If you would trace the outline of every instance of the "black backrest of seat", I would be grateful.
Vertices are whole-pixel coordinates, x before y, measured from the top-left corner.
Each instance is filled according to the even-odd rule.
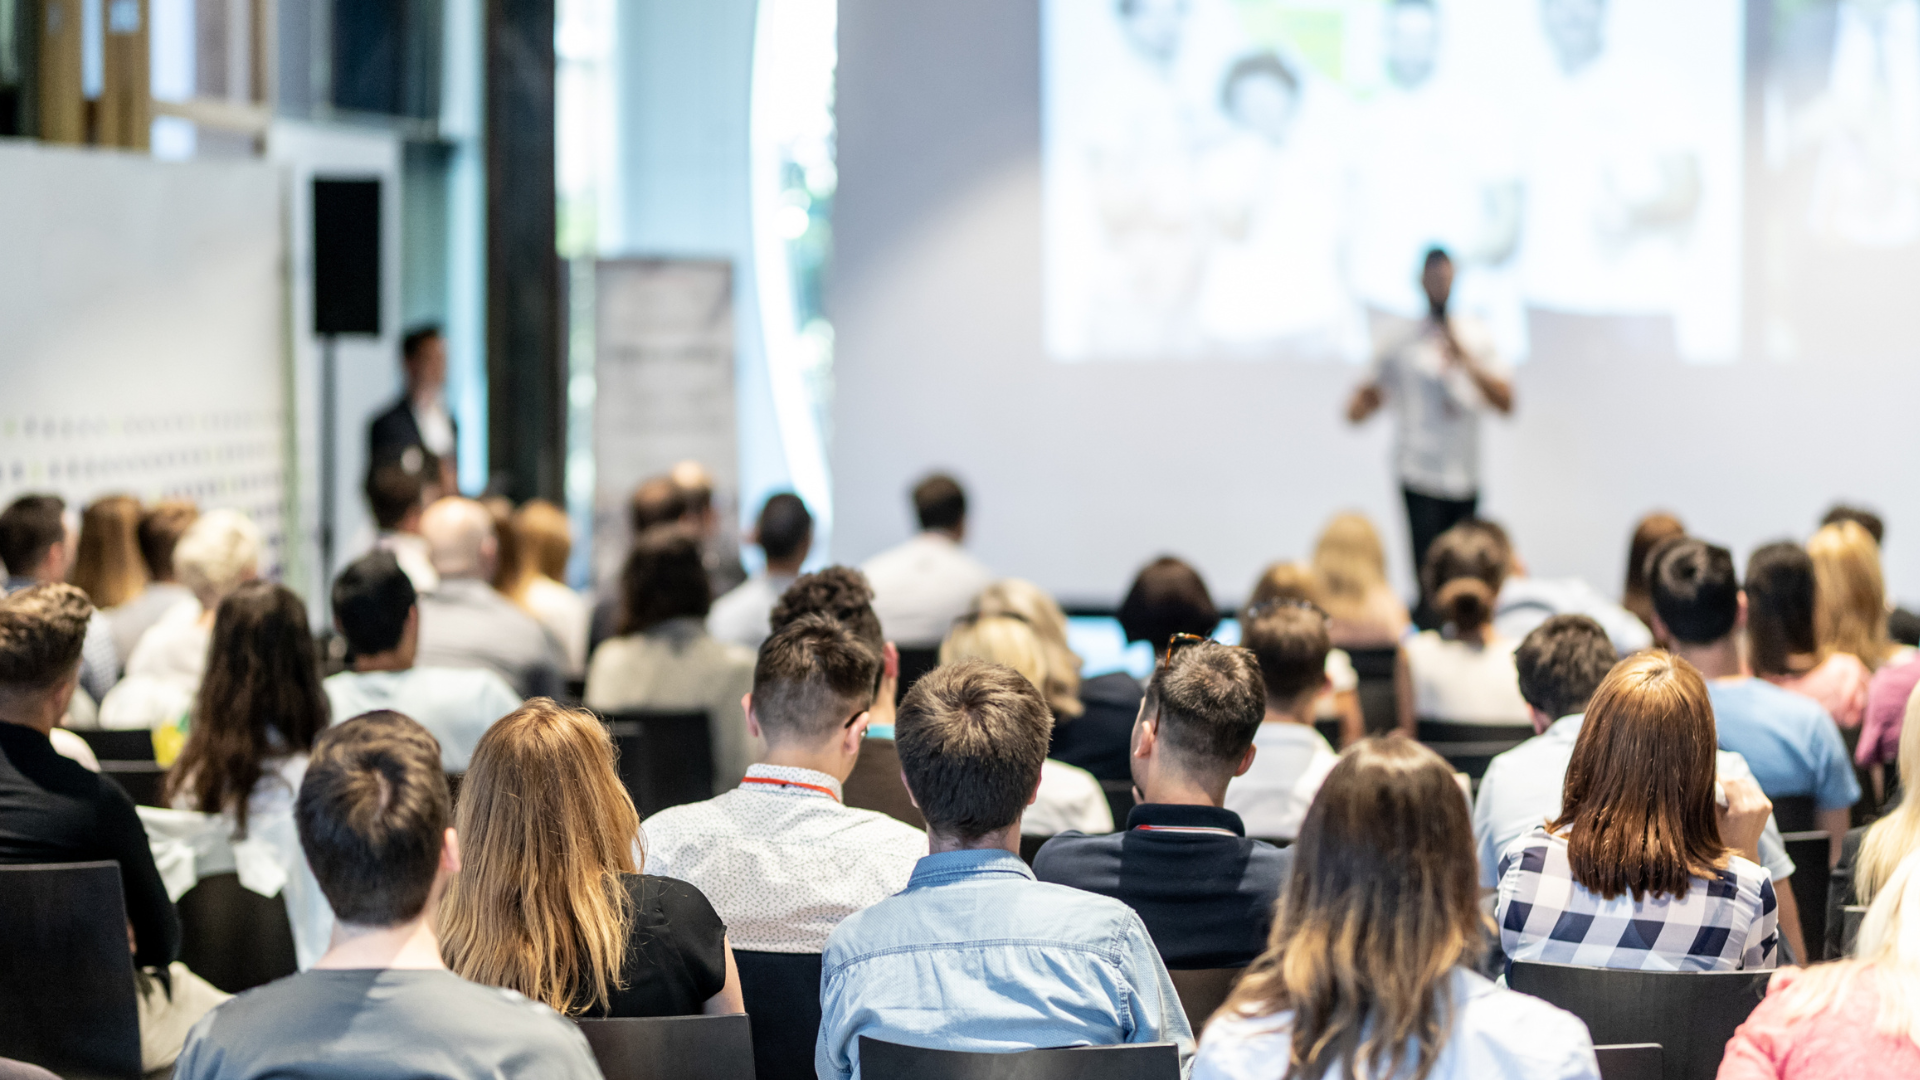
[[[1602,1080],[1662,1080],[1664,1065],[1663,1048],[1657,1044],[1598,1045],[1594,1048]]]
[[[180,962],[219,989],[236,994],[297,972],[296,950],[283,896],[264,897],[241,886],[237,873],[224,873],[201,878],[177,903],[182,932]]]
[[[1474,724],[1422,718],[1417,720],[1417,740],[1428,744],[1509,742],[1516,744],[1533,737],[1536,733],[1530,724]]]
[[[85,742],[100,761],[131,761],[154,762],[155,756],[151,731],[145,729],[129,730],[85,730],[77,729],[73,732]]]
[[[915,681],[938,666],[938,646],[923,648],[899,647],[899,674],[897,682],[897,701],[902,700]]]
[[[1809,795],[1770,797],[1776,824],[1783,833],[1813,831],[1816,827],[1814,798]]]
[[[669,807],[713,798],[713,747],[707,712],[699,710],[685,711],[631,710],[603,715],[618,753],[617,769],[642,818]]]
[[[1101,780],[1100,784],[1108,802],[1116,831],[1126,829],[1127,816],[1135,804],[1132,781],[1128,780]]]
[[[1831,878],[1829,837],[1826,832],[1807,831],[1803,832],[1783,832],[1782,837],[1787,854],[1796,866],[1790,881],[1797,907],[1804,941],[1811,956],[1797,959],[1803,964],[1821,961],[1827,936],[1827,902]]]
[[[861,1074],[866,1080],[1179,1080],[1178,1049],[1171,1043],[1028,1050],[1011,1054],[975,1053],[904,1046],[861,1035],[859,1042]]]
[[[1192,1029],[1197,1034],[1203,1030],[1207,1021],[1224,1002],[1246,969],[1242,967],[1210,969],[1170,969],[1169,973]]]
[[[1587,1023],[1594,1044],[1659,1043],[1663,1048],[1664,1080],[1710,1080],[1715,1076],[1729,1038],[1763,998],[1771,971],[1684,973],[1605,969],[1514,960],[1507,971],[1510,988],[1537,996],[1574,1014]]]
[[[735,949],[734,955],[752,1033],[754,1061],[758,1080],[815,1080],[814,1054],[821,1017],[819,995],[822,961],[820,953],[790,954]]]
[[[1336,718],[1315,720],[1313,727],[1331,745],[1337,750],[1341,747],[1342,730],[1340,720]]]
[[[1360,649],[1349,648],[1345,649],[1360,681],[1379,680],[1391,681],[1394,677],[1398,653],[1397,646],[1388,646],[1380,648]]]
[[[605,1078],[611,1080],[755,1080],[752,1040],[749,1019],[744,1013],[718,1016],[594,1019],[577,1021]]]
[[[0,866],[0,993],[0,1055],[44,1067],[69,1080],[100,1078],[139,1080],[141,1056],[133,967],[128,944],[120,868],[114,861],[69,864]]]

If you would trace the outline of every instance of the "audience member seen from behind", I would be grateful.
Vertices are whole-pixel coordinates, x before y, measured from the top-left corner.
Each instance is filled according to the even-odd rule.
[[[1888,612],[1878,544],[1865,528],[1853,520],[1822,526],[1806,544],[1817,581],[1816,627],[1820,645],[1825,649],[1853,654],[1870,669],[1877,669],[1907,647],[1894,645],[1888,633]]]
[[[955,626],[941,646],[939,657],[942,664],[951,664],[967,658],[979,658],[1008,666],[1028,679],[1037,690],[1057,681],[1050,674],[1055,660],[1026,619],[1008,615],[966,615]],[[1038,793],[1021,820],[1025,835],[1048,836],[1072,830],[1090,833],[1110,833],[1114,828],[1111,808],[1098,781],[1088,771],[1048,758],[1043,765]]]
[[[966,612],[972,600],[995,580],[991,572],[964,548],[969,517],[966,493],[953,477],[936,473],[919,481],[912,490],[912,501],[920,532],[906,542],[871,557],[862,567],[875,593],[874,606],[888,638],[910,649],[937,647],[955,618]]]
[[[571,678],[585,675],[591,604],[563,582],[572,549],[571,524],[564,510],[547,500],[532,499],[521,505],[509,518],[508,531],[513,535],[516,566],[503,582],[502,592],[533,617],[561,644],[567,660],[567,673]]]
[[[338,918],[329,950],[312,969],[239,995],[197,1024],[173,1072],[177,1080],[254,1080],[351,1076],[365,1080],[401,1080],[425,1075],[472,1080],[596,1080],[601,1076],[582,1033],[543,1004],[464,980],[447,970],[435,928],[443,898],[462,865],[439,749],[427,731],[399,714],[382,711],[330,727],[317,739],[295,808],[303,851]]]
[[[1801,546],[1784,542],[1765,545],[1750,554],[1744,587],[1748,603],[1747,654],[1753,673],[1771,683],[1818,701],[1843,729],[1858,728],[1864,716],[1867,689],[1871,675],[1866,665],[1852,653],[1820,647],[1815,629],[1818,592],[1813,562]]]
[[[928,851],[926,834],[881,813],[842,805],[843,786],[861,752],[882,670],[881,657],[852,630],[826,613],[814,613],[791,620],[761,646],[746,707],[749,727],[768,747],[737,788],[708,801],[665,809],[643,822],[653,871],[689,882],[707,895],[740,950],[770,953],[821,953],[834,926],[847,916],[905,888],[917,862]]]
[[[1493,623],[1495,600],[1509,568],[1509,551],[1501,536],[1471,521],[1442,532],[1429,550],[1423,573],[1426,591],[1442,629],[1422,631],[1403,642],[1396,675],[1401,731],[1414,735],[1416,719],[1465,724],[1511,725],[1528,723],[1531,713],[1518,691],[1512,652],[1518,643],[1499,634]]]
[[[1621,604],[1651,629],[1654,625],[1654,613],[1648,567],[1653,550],[1663,543],[1685,537],[1685,529],[1677,517],[1665,512],[1652,512],[1643,517],[1637,524],[1630,540],[1627,566]],[[1666,642],[1656,641],[1664,647]]]
[[[1116,615],[1128,642],[1147,642],[1156,658],[1164,656],[1170,642],[1178,634],[1209,637],[1220,623],[1220,610],[1213,600],[1203,579],[1191,565],[1173,556],[1161,556],[1141,569],[1132,583]]]
[[[142,636],[170,609],[193,597],[193,592],[180,582],[174,563],[174,551],[181,538],[198,517],[197,507],[187,500],[164,500],[148,508],[140,515],[136,528],[138,552],[144,566],[146,586],[137,595],[107,614],[122,665],[129,661]]]
[[[431,667],[482,668],[495,672],[523,697],[560,696],[566,659],[558,642],[534,619],[491,586],[500,548],[490,512],[476,501],[451,496],[433,503],[423,516],[422,527],[440,583],[434,592],[419,596],[419,664]]]
[[[391,552],[375,551],[348,565],[335,580],[331,595],[335,626],[348,646],[348,670],[331,675],[322,683],[334,716],[341,719],[388,709],[415,720],[433,734],[441,749],[443,769],[451,774],[464,772],[481,737],[498,719],[521,706],[521,697],[493,670],[474,667],[434,667],[417,664],[421,617],[414,586]]]
[[[463,863],[441,907],[438,925],[442,952],[454,973],[480,983],[512,989],[569,1016],[633,1017],[743,1012],[726,926],[697,888],[671,877],[643,873],[644,851],[636,858],[639,823],[633,804],[615,769],[615,752],[604,727],[593,715],[537,698],[501,720],[483,737],[460,789],[456,823]]]
[[[1321,590],[1321,602],[1331,617],[1330,637],[1333,645],[1345,649],[1378,649],[1395,647],[1411,625],[1409,613],[1386,579],[1384,549],[1378,534],[1369,519],[1355,511],[1336,515],[1321,532],[1313,553],[1312,568]]]
[[[1240,816],[1222,805],[1231,780],[1243,774],[1255,757],[1253,744],[1267,698],[1257,660],[1246,650],[1204,641],[1183,645],[1177,640],[1150,680],[1133,743],[1134,786],[1142,800],[1129,812],[1125,832],[1094,836],[1069,831],[1042,846],[1032,865],[1036,878],[1121,900],[1138,913],[1169,969],[1210,969],[1245,966],[1262,950],[1272,911],[1292,863],[1292,853],[1247,836]]]
[[[1546,578],[1532,576],[1506,530],[1494,521],[1479,519],[1478,526],[1494,534],[1508,550],[1508,572],[1497,597],[1494,623],[1497,634],[1516,643],[1548,618],[1557,615],[1585,615],[1602,626],[1620,657],[1652,646],[1652,633],[1641,619],[1578,577]]]
[[[1616,664],[1613,645],[1601,625],[1584,616],[1554,616],[1529,634],[1514,653],[1519,686],[1532,711],[1535,737],[1493,758],[1477,788],[1472,819],[1482,888],[1498,888],[1500,858],[1509,846],[1540,824],[1562,815],[1565,780],[1590,699]],[[1779,926],[1798,958],[1808,956],[1800,935],[1800,920],[1789,880],[1796,870],[1775,822],[1769,817],[1758,842],[1759,860],[1771,878],[1780,907]],[[1716,776],[1721,781],[1754,779],[1744,759],[1734,752],[1717,751]]]
[[[35,585],[66,581],[74,561],[74,540],[63,501],[55,495],[23,495],[0,512],[0,563],[4,564],[8,576],[4,591],[10,593]],[[97,703],[116,685],[122,662],[115,648],[112,630],[104,615],[96,609],[88,620],[80,670],[80,686]]]
[[[1288,1077],[1393,1076],[1446,1080],[1598,1080],[1599,1073],[1587,1028],[1578,1019],[1535,998],[1501,988],[1475,972],[1485,937],[1477,895],[1467,815],[1450,767],[1434,751],[1402,738],[1367,739],[1346,751],[1314,802],[1294,848],[1296,863],[1264,954],[1255,960],[1203,1034],[1194,1080],[1281,1080]]]
[[[1839,956],[1844,948],[1844,906],[1871,903],[1892,877],[1896,866],[1920,849],[1920,799],[1903,798],[1869,827],[1851,829],[1846,836],[1842,858],[1833,871],[1829,892],[1827,956]],[[1908,701],[1909,721],[1900,737],[1899,764],[1903,776],[1920,776],[1920,698],[1918,693]]]
[[[438,587],[439,577],[433,565],[430,545],[420,531],[427,502],[428,470],[425,464],[410,470],[398,461],[375,466],[370,470],[365,486],[365,493],[378,530],[373,548],[392,553],[419,593],[430,593]]]
[[[1274,600],[1250,608],[1242,622],[1242,643],[1256,657],[1264,686],[1263,718],[1251,741],[1256,752],[1248,768],[1226,786],[1224,807],[1238,814],[1249,834],[1287,840],[1294,839],[1318,790],[1339,758],[1313,725],[1314,705],[1328,685],[1326,658],[1330,650],[1327,615],[1299,601]]]
[[[1173,1041],[1179,1044],[1183,1076],[1192,1050],[1192,1031],[1151,938],[1136,912],[1116,900],[1037,881],[1018,853],[1022,812],[1037,794],[1052,718],[1044,698],[1027,678],[1001,665],[970,659],[937,668],[912,686],[898,711],[898,740],[906,783],[929,823],[930,854],[921,860],[905,890],[845,919],[830,935],[823,961],[816,1069],[821,1078],[845,1080],[857,1071],[860,1036],[938,1049],[1002,1053],[1044,1047]]]
[[[1837,860],[1849,821],[1849,809],[1861,794],[1837,726],[1819,703],[1751,676],[1737,642],[1746,621],[1748,599],[1739,587],[1730,551],[1691,537],[1663,546],[1651,557],[1649,569],[1655,607],[1656,635],[1671,642],[1675,655],[1685,659],[1706,678],[1720,748],[1741,754],[1770,800],[1811,795],[1815,809],[1815,827],[1832,835],[1832,857]]]
[[[1066,615],[1052,597],[1037,585],[1021,579],[1003,579],[986,588],[974,601],[969,614],[1003,615],[1025,620],[1038,637],[1046,658],[1046,684],[1040,687],[1056,719],[1048,758],[1085,769],[1099,780],[1130,780],[1128,747],[1141,696],[1140,684],[1124,671],[1105,673],[1090,679],[1082,679],[1083,660],[1070,648]]]
[[[1832,525],[1851,520],[1866,530],[1878,548],[1885,550],[1885,523],[1878,514],[1866,508],[1836,503],[1822,518],[1821,525]],[[1894,642],[1910,646],[1920,646],[1920,615],[1902,607],[1889,604],[1889,635]]]
[[[625,605],[619,635],[603,643],[593,655],[586,680],[585,703],[600,714],[638,710],[707,712],[713,751],[713,790],[722,791],[737,785],[761,749],[748,733],[742,700],[751,690],[754,656],[749,650],[711,638],[704,623],[710,608],[709,580],[695,536],[683,529],[668,526],[641,537],[628,558],[621,579]]]
[[[127,663],[125,678],[101,701],[100,720],[103,727],[122,729],[154,728],[178,723],[189,713],[205,671],[213,625],[220,603],[241,585],[258,577],[264,540],[257,526],[240,511],[217,508],[198,517],[175,546],[172,561],[181,580],[193,593],[192,601],[173,606],[143,635]]]
[[[1920,683],[1920,653],[1895,657],[1873,674],[1869,683],[1860,736],[1855,749],[1855,763],[1869,769],[1875,788],[1873,796],[1875,806],[1881,805],[1889,794],[1885,767],[1894,763],[1904,742],[1903,726],[1910,699]]]
[[[676,463],[667,474],[682,494],[685,510],[680,522],[692,531],[701,547],[703,565],[707,569],[711,596],[722,596],[740,584],[748,577],[739,557],[739,538],[735,529],[724,526],[716,498],[715,481],[709,469],[698,460],[686,459]]]
[[[0,864],[23,865],[110,861],[118,863],[134,967],[147,971],[164,970],[171,974],[172,992],[161,980],[142,977],[139,984],[144,1069],[165,1067],[178,1052],[185,1029],[222,996],[174,962],[180,947],[180,924],[130,799],[116,783],[58,754],[49,739],[76,690],[82,647],[92,609],[81,590],[65,583],[30,587],[0,599]]]
[[[1683,659],[1653,650],[1622,661],[1594,691],[1572,753],[1559,818],[1531,830],[1501,854],[1495,916],[1508,959],[1668,972],[1771,969],[1778,961],[1777,903],[1772,881],[1760,865],[1757,846],[1771,807],[1757,785],[1745,780],[1716,781],[1713,707],[1701,674]]]
[[[764,553],[764,567],[714,601],[707,620],[708,632],[718,640],[757,650],[769,635],[769,616],[780,598],[795,581],[811,550],[814,520],[799,496],[783,491],[767,498],[750,538]]]
[[[91,502],[83,512],[74,564],[68,579],[83,591],[106,618],[114,640],[116,657],[129,656],[136,641],[125,639],[116,611],[138,598],[147,587],[147,571],[141,556],[137,533],[142,512],[140,501],[129,495],[109,495]]]
[[[1314,720],[1335,720],[1339,722],[1339,743],[1347,746],[1364,735],[1364,721],[1358,697],[1358,676],[1350,656],[1344,649],[1329,647],[1325,660],[1326,684],[1312,702]],[[1277,562],[1268,566],[1256,584],[1240,617],[1242,637],[1254,610],[1281,604],[1305,605],[1325,614],[1324,591],[1308,566],[1296,563]]]
[[[846,806],[879,811],[917,829],[924,829],[924,818],[908,797],[902,780],[894,733],[900,666],[897,646],[885,639],[881,624],[871,605],[872,593],[862,572],[846,566],[833,566],[799,577],[782,596],[769,616],[771,632],[777,633],[797,619],[810,614],[825,614],[838,622],[883,660],[879,687],[869,711],[870,718],[860,754],[842,785]]]
[[[1803,970],[1785,969],[1770,979],[1767,996],[1734,1033],[1717,1074],[1719,1080],[1873,1080],[1920,1076],[1920,855],[1910,855],[1899,865],[1864,917],[1852,958]]]

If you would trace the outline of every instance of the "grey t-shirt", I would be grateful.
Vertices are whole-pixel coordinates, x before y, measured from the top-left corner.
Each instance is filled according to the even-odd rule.
[[[241,994],[207,1014],[193,1029],[174,1068],[175,1080],[391,1080],[602,1080],[584,1035],[555,1012],[516,993],[470,982],[444,970],[311,970]]]

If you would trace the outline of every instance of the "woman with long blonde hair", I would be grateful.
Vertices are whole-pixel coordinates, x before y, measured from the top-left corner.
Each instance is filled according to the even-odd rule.
[[[1717,1080],[1869,1080],[1920,1076],[1920,855],[1909,855],[1899,862],[1865,915],[1852,959],[1799,970],[1784,969],[1770,981],[1768,995],[1730,1039]]]
[[[1384,547],[1370,519],[1354,511],[1336,515],[1325,527],[1317,540],[1311,564],[1320,588],[1322,605],[1331,617],[1330,637],[1336,648],[1381,648],[1393,646],[1405,633],[1410,623],[1408,610],[1386,581]]]
[[[1898,648],[1888,636],[1888,615],[1879,549],[1871,534],[1857,522],[1848,520],[1821,527],[1807,543],[1807,551],[1813,562],[1817,594],[1815,617],[1817,641],[1822,649],[1854,654],[1871,669],[1878,669]]]
[[[1057,662],[1041,637],[1025,617],[1011,612],[989,613],[962,615],[941,645],[938,658],[942,666],[969,658],[985,659],[1014,669],[1044,694]],[[1037,798],[1022,817],[1022,832],[1027,835],[1052,835],[1072,829],[1091,834],[1113,831],[1112,811],[1098,780],[1088,770],[1050,758],[1044,760]]]
[[[1851,879],[1855,904],[1868,904],[1893,876],[1893,872],[1909,855],[1920,850],[1920,797],[1906,797],[1879,820],[1866,829],[1860,840],[1857,855],[1842,862],[1852,866]],[[1898,741],[1899,774],[1908,786],[1915,784],[1920,776],[1920,691],[1909,697]]]
[[[723,925],[702,893],[686,882],[643,874],[638,815],[614,768],[614,750],[605,730],[593,715],[540,697],[495,723],[480,740],[460,789],[455,817],[463,864],[439,911],[439,940],[448,967],[469,980],[515,990],[572,1017],[621,1017],[743,1012],[738,977]]]
[[[1193,1071],[1194,1080],[1308,1080],[1357,1076],[1417,1080],[1564,1080],[1599,1077],[1587,1028],[1573,1016],[1534,998],[1497,987],[1473,971],[1484,941],[1468,807],[1445,760],[1412,740],[1388,737],[1363,740],[1344,752],[1311,805],[1294,848],[1295,864],[1276,913],[1267,951],[1254,961],[1204,1031]]]

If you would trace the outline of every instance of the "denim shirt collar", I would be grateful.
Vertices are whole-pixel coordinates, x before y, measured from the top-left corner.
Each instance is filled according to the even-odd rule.
[[[916,865],[907,886],[909,890],[921,887],[950,884],[965,880],[999,875],[1023,877],[1029,880],[1036,880],[1032,871],[1019,856],[1003,849],[968,849],[930,854],[921,858]]]

